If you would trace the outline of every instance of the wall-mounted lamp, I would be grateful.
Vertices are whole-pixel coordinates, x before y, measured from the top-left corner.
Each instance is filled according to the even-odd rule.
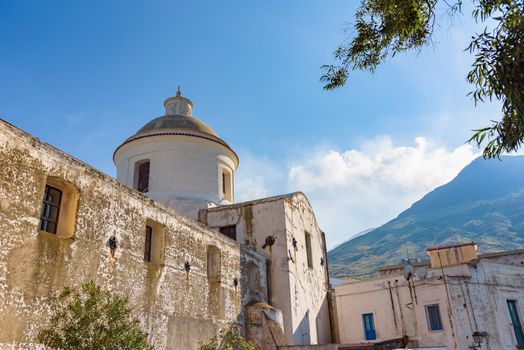
[[[292,245],[296,251],[297,248],[297,242],[295,238],[293,236],[292,238]]]
[[[275,242],[275,237],[271,235],[265,238],[265,242],[263,246],[262,245],[262,249],[264,249],[268,246],[271,247]]]
[[[187,260],[184,264],[184,270],[187,272],[189,272],[191,268],[191,266],[189,262]]]
[[[474,331],[472,335],[473,339],[476,344],[469,347],[472,349],[481,348],[481,344],[483,343],[484,338],[488,336],[488,333],[486,332]]]
[[[238,279],[236,278],[234,278],[233,281],[234,286],[237,287],[238,285]]]

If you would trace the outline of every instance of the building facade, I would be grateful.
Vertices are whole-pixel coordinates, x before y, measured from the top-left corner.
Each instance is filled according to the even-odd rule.
[[[149,335],[149,341],[158,349],[193,349],[233,323],[239,323],[261,349],[274,349],[278,346],[330,342],[331,326],[327,304],[328,286],[325,244],[312,210],[305,196],[299,193],[247,203],[234,204],[234,177],[238,162],[236,154],[214,131],[191,115],[193,103],[178,93],[165,102],[166,115],[149,122],[115,151],[114,158],[117,169],[117,180],[110,177],[3,121],[0,127],[0,348],[36,348],[34,337],[50,316],[49,299],[64,286],[77,286],[86,280],[93,280],[103,287],[128,296],[130,305]],[[268,216],[264,202],[272,208]]]
[[[329,299],[329,291],[326,248],[324,234],[319,227],[307,198],[301,192],[292,194],[201,210],[199,220],[207,226],[221,230],[233,228],[236,240],[267,258],[268,289],[268,300],[271,305],[282,311],[286,344],[304,345],[309,344],[326,344],[332,341]]]
[[[430,261],[410,265],[386,267],[379,270],[379,277],[372,279],[347,283],[335,287],[336,316],[341,343],[382,342],[402,339],[406,346],[455,350],[470,349],[511,349],[524,348],[524,336],[521,323],[524,312],[524,250],[478,255],[474,243],[427,249]]]

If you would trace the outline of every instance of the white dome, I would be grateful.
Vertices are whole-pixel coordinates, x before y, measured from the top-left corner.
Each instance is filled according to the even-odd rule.
[[[191,116],[193,104],[189,99],[182,97],[178,91],[176,96],[165,101],[166,115],[152,120],[125,141],[116,150],[113,157],[117,170],[117,179],[122,182],[144,193],[154,199],[169,205],[191,217],[197,218],[199,209],[212,207],[222,204],[231,204],[234,200],[234,176],[238,163],[238,158],[234,151],[206,124]],[[169,114],[176,113],[184,113],[177,115]]]

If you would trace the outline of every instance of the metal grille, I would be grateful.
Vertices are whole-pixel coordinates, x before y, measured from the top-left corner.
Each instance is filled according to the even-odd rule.
[[[62,192],[56,188],[46,185],[45,190],[44,196],[41,209],[40,218],[40,230],[42,230],[51,233],[56,234],[58,224],[59,212],[61,202]]]

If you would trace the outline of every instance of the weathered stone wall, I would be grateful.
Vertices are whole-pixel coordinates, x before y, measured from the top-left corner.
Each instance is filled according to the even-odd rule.
[[[284,322],[284,332],[288,344],[314,344],[331,342],[331,328],[328,302],[327,269],[323,234],[319,227],[307,198],[301,192],[202,210],[199,219],[211,227],[217,228],[235,224],[238,242],[250,247],[266,257],[269,263],[269,303],[282,311]],[[311,236],[311,269],[308,265],[305,239],[306,232]]]
[[[0,128],[0,344],[5,348],[11,346],[32,348],[31,343],[40,327],[44,326],[49,316],[49,297],[65,286],[78,286],[81,282],[92,279],[100,285],[117,293],[127,295],[145,330],[150,333],[150,341],[157,349],[194,349],[199,341],[206,341],[221,327],[242,318],[241,295],[246,286],[234,284],[235,279],[241,283],[241,254],[239,245],[232,240],[192,220],[180,215],[172,209],[153,201],[102,173],[2,121]],[[72,238],[62,237],[39,230],[39,215],[47,176],[60,178],[74,185],[79,192],[78,207],[74,232]],[[165,242],[162,265],[143,262],[146,220],[152,220],[165,228]],[[219,282],[209,283],[207,276],[207,251],[211,244],[221,252]],[[110,258],[105,244],[110,235],[115,235],[118,243],[114,259]],[[186,261],[192,266],[188,272],[183,268]],[[256,255],[245,258],[257,261]]]

